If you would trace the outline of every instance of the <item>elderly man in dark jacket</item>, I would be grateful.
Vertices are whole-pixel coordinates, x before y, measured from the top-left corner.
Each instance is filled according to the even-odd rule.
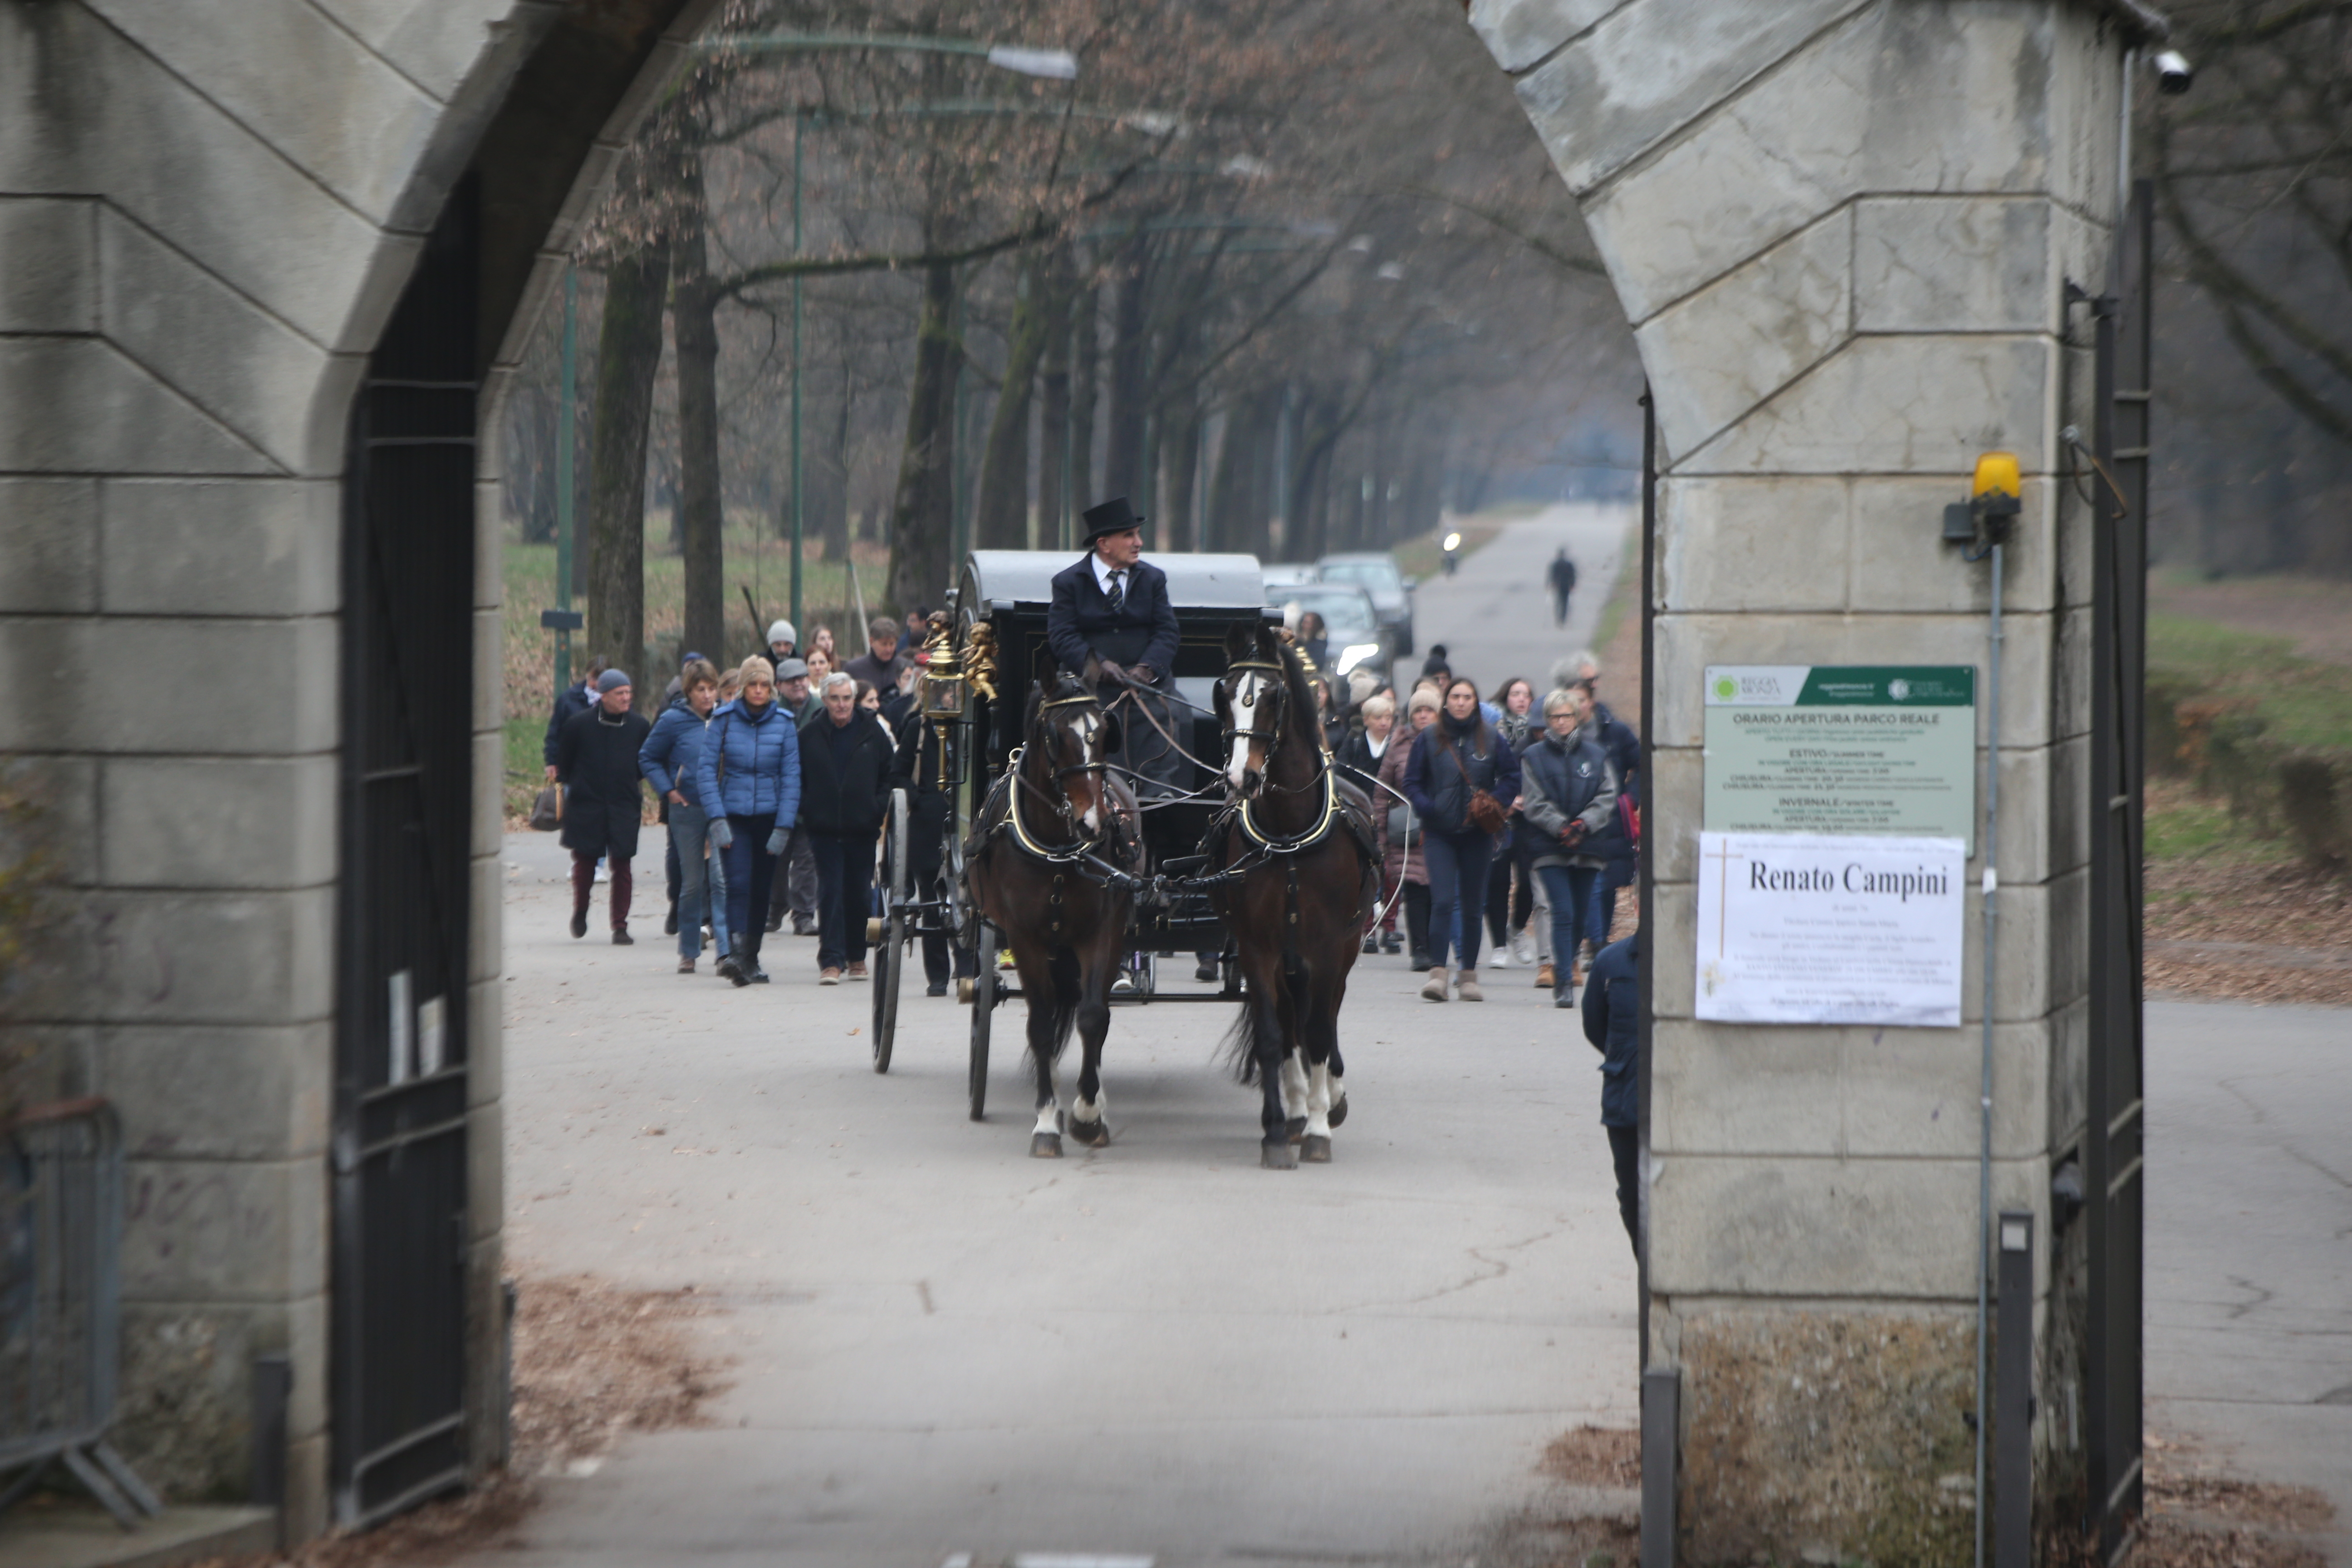
[[[1171,788],[1177,786],[1181,762],[1159,730],[1172,731],[1165,699],[1181,635],[1164,572],[1142,560],[1141,519],[1122,496],[1085,511],[1087,556],[1054,576],[1046,626],[1047,641],[1063,668],[1083,675],[1090,657],[1099,662],[1099,695],[1108,706],[1123,691],[1132,691],[1135,705],[1150,704],[1150,717],[1140,711],[1121,714],[1121,762],[1144,779]]]
[[[807,826],[819,876],[819,984],[838,984],[845,968],[850,980],[866,980],[866,925],[871,910],[871,884],[877,839],[886,814],[893,750],[888,733],[856,706],[855,679],[837,671],[825,679],[823,712],[802,725],[799,744],[801,773],[800,820]]]
[[[1638,1073],[1639,960],[1640,932],[1603,948],[1594,961],[1582,1003],[1582,1025],[1587,1039],[1602,1053],[1601,1119],[1612,1150],[1621,1216],[1639,1257],[1639,1181],[1638,1163],[1640,1091]]]
[[[625,672],[608,668],[597,679],[597,704],[566,721],[560,731],[554,766],[566,792],[561,841],[572,853],[573,910],[569,929],[575,939],[584,936],[596,861],[609,857],[609,912],[613,943],[625,946],[634,942],[625,927],[633,891],[631,863],[635,849],[643,805],[638,754],[651,727],[646,719],[631,711],[632,685]]]

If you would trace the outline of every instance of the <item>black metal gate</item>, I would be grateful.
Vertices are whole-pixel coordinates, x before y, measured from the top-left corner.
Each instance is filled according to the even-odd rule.
[[[2151,308],[2151,197],[2147,181],[2137,184],[2116,248],[2108,292],[2092,302],[2096,324],[2095,447],[2101,469],[2094,494],[2089,1036],[2084,1173],[2088,1279],[2085,1385],[2088,1534],[2105,1560],[2128,1544],[2142,1501],[2142,1350],[2144,1146],[2142,1016],[2142,804]]]
[[[467,1012],[473,640],[477,244],[475,193],[470,180],[452,196],[373,357],[353,414],[344,494],[341,836],[333,1178],[332,1490],[336,1522],[364,1525],[462,1481],[467,1237]]]

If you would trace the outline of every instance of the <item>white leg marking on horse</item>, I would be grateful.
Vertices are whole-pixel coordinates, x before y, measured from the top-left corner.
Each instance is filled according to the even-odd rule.
[[[1082,1093],[1074,1100],[1073,1114],[1074,1121],[1091,1125],[1100,1123],[1107,1114],[1107,1093],[1098,1089],[1097,1098],[1090,1101]]]
[[[1045,1072],[1047,1097],[1038,1107],[1035,1132],[1058,1134],[1060,1131],[1058,1117],[1058,1092],[1054,1081],[1053,1071],[1049,1066]]]
[[[1310,1092],[1308,1077],[1297,1053],[1293,1051],[1285,1055],[1282,1065],[1282,1089],[1286,1114],[1290,1116],[1307,1116]]]
[[[1307,1136],[1330,1137],[1331,1131],[1328,1118],[1332,1100],[1330,1089],[1332,1080],[1327,1065],[1317,1065],[1309,1070],[1309,1084],[1306,1100],[1307,1125],[1305,1131]]]

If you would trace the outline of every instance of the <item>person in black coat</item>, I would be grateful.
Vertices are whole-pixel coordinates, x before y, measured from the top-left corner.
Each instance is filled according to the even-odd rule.
[[[891,791],[906,789],[909,798],[907,869],[915,898],[929,902],[944,897],[947,835],[951,829],[952,801],[940,785],[940,740],[935,728],[917,709],[901,721],[888,784]],[[925,934],[921,940],[928,995],[944,996],[950,977],[973,977],[977,973],[975,955],[961,944],[953,948],[951,971],[950,941],[942,934]]]
[[[1639,980],[1640,931],[1602,949],[1591,966],[1582,1001],[1582,1026],[1587,1038],[1602,1055],[1601,1119],[1611,1146],[1622,1219],[1639,1255]]]
[[[824,710],[802,724],[799,734],[801,784],[798,819],[807,826],[819,878],[819,984],[837,984],[845,970],[849,979],[866,979],[866,926],[872,904],[871,888],[877,841],[887,814],[888,780],[894,758],[890,737],[874,717],[857,707],[856,679],[837,671],[827,678],[823,693]]]
[[[599,658],[590,662],[582,679],[576,684],[558,691],[553,698],[551,716],[543,736],[543,760],[548,782],[556,782],[558,775],[558,748],[562,730],[568,721],[595,706],[597,700],[596,682],[606,668],[604,661]]]
[[[572,853],[573,910],[569,930],[574,938],[584,936],[596,862],[609,857],[609,912],[613,943],[632,944],[626,923],[634,887],[630,862],[635,850],[643,807],[642,777],[637,756],[651,727],[647,720],[631,711],[632,685],[625,672],[608,668],[597,678],[597,704],[566,721],[559,732],[554,768],[566,791],[560,841]]]
[[[1164,572],[1142,560],[1141,520],[1121,496],[1086,511],[1087,556],[1054,576],[1046,627],[1047,641],[1058,663],[1071,673],[1084,675],[1089,657],[1099,662],[1099,697],[1108,706],[1123,691],[1133,691],[1137,705],[1150,704],[1150,714],[1121,714],[1119,762],[1145,781],[1177,788],[1181,761],[1159,730],[1173,731],[1164,696],[1171,676],[1181,636]]]

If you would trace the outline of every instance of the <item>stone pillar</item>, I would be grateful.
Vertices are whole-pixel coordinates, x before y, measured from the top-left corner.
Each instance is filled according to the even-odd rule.
[[[1682,1373],[1680,1560],[1966,1563],[1971,1550],[1981,932],[1971,895],[1961,1029],[1729,1026],[1694,1019],[1695,862],[1702,801],[1702,670],[1707,664],[1987,664],[1990,575],[1937,538],[1980,451],[2014,450],[2026,472],[2024,511],[2008,555],[2000,732],[1978,734],[2001,770],[1994,1184],[1996,1207],[2031,1207],[2048,1238],[2050,1168],[2079,1138],[2084,1034],[2088,537],[2057,432],[2090,423],[2090,357],[2067,342],[2066,280],[2102,286],[2116,205],[2119,86],[2126,40],[2102,6],[2047,0],[1790,0],[1758,6],[1702,0],[1475,0],[1470,12],[1579,204],[1636,335],[1655,402],[1660,453],[1650,852],[1655,857],[1650,1358]],[[2042,1340],[2037,1469],[2046,1500],[2077,1473],[2074,1335],[2063,1313]],[[2053,1253],[2037,1265],[2037,1313],[2048,1329]]]

